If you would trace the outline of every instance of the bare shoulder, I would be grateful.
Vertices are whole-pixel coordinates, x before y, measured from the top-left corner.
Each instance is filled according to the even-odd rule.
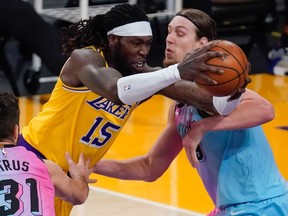
[[[61,78],[62,82],[69,86],[74,87],[84,86],[83,85],[83,84],[80,80],[80,76],[85,76],[86,72],[91,70],[89,69],[94,68],[98,68],[105,67],[106,63],[104,57],[98,52],[92,49],[84,48],[80,49],[75,49],[72,53],[70,57],[62,69],[61,76]]]
[[[73,64],[74,63],[86,65],[90,63],[96,64],[100,66],[106,65],[105,64],[105,60],[103,56],[98,52],[92,49],[83,48],[81,49],[76,49],[72,52],[71,57],[69,62]]]

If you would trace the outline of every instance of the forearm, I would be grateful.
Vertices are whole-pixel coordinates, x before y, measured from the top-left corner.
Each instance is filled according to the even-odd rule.
[[[103,175],[109,177],[121,179],[126,180],[135,180],[150,181],[151,176],[150,178],[149,164],[146,160],[145,157],[136,157],[131,159],[125,160],[100,160],[93,168],[93,172],[97,174]]]
[[[158,93],[177,101],[181,102],[185,104],[191,105],[207,112],[212,113],[217,113],[214,108],[213,103],[212,96],[202,89],[200,88],[193,82],[182,80],[181,80],[159,91]]]
[[[66,183],[65,187],[58,187],[58,185],[55,185],[55,196],[59,197],[59,198],[72,204],[72,205],[76,205],[83,204],[86,200],[88,196],[89,191],[89,187],[88,184],[80,180],[70,179],[70,181],[68,183],[66,180],[65,185]]]
[[[260,125],[266,123],[270,121],[274,118],[274,110],[272,105],[265,99],[259,96],[254,92],[247,89],[247,93],[244,93],[243,98],[235,110],[226,116],[222,116],[218,115],[202,119],[201,121],[197,122],[195,126],[200,126],[204,131],[225,130],[235,130],[252,127]]]
[[[177,65],[173,65],[163,69],[153,72],[137,74],[120,78],[117,82],[118,95],[121,101],[126,104],[130,104],[144,100],[158,92],[160,90],[182,79],[181,78],[178,70]]]

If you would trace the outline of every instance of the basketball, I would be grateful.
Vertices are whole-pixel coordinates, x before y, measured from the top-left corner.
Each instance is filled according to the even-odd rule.
[[[230,95],[245,84],[245,78],[247,78],[249,73],[249,64],[246,56],[242,49],[236,44],[230,41],[224,40],[216,40],[217,43],[215,47],[211,48],[210,51],[220,51],[224,52],[224,56],[212,58],[206,61],[206,64],[220,68],[224,70],[224,74],[218,74],[210,72],[207,72],[207,75],[213,80],[217,81],[217,85],[208,83],[202,80],[195,81],[198,86],[204,89],[214,96],[225,96]]]

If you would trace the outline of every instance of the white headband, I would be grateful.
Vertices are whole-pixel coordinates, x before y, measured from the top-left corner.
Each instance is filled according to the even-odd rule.
[[[112,34],[119,36],[152,36],[152,32],[151,27],[149,22],[145,21],[138,21],[140,22],[135,22],[123,25],[115,28],[107,32],[107,36],[111,35]]]

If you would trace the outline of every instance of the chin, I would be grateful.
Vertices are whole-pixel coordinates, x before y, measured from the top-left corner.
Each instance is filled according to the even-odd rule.
[[[179,63],[173,59],[169,59],[165,58],[163,62],[163,66],[166,67],[167,67],[174,64]]]
[[[144,67],[138,67],[133,65],[130,69],[131,73],[131,74],[135,74],[142,73],[144,71]]]

